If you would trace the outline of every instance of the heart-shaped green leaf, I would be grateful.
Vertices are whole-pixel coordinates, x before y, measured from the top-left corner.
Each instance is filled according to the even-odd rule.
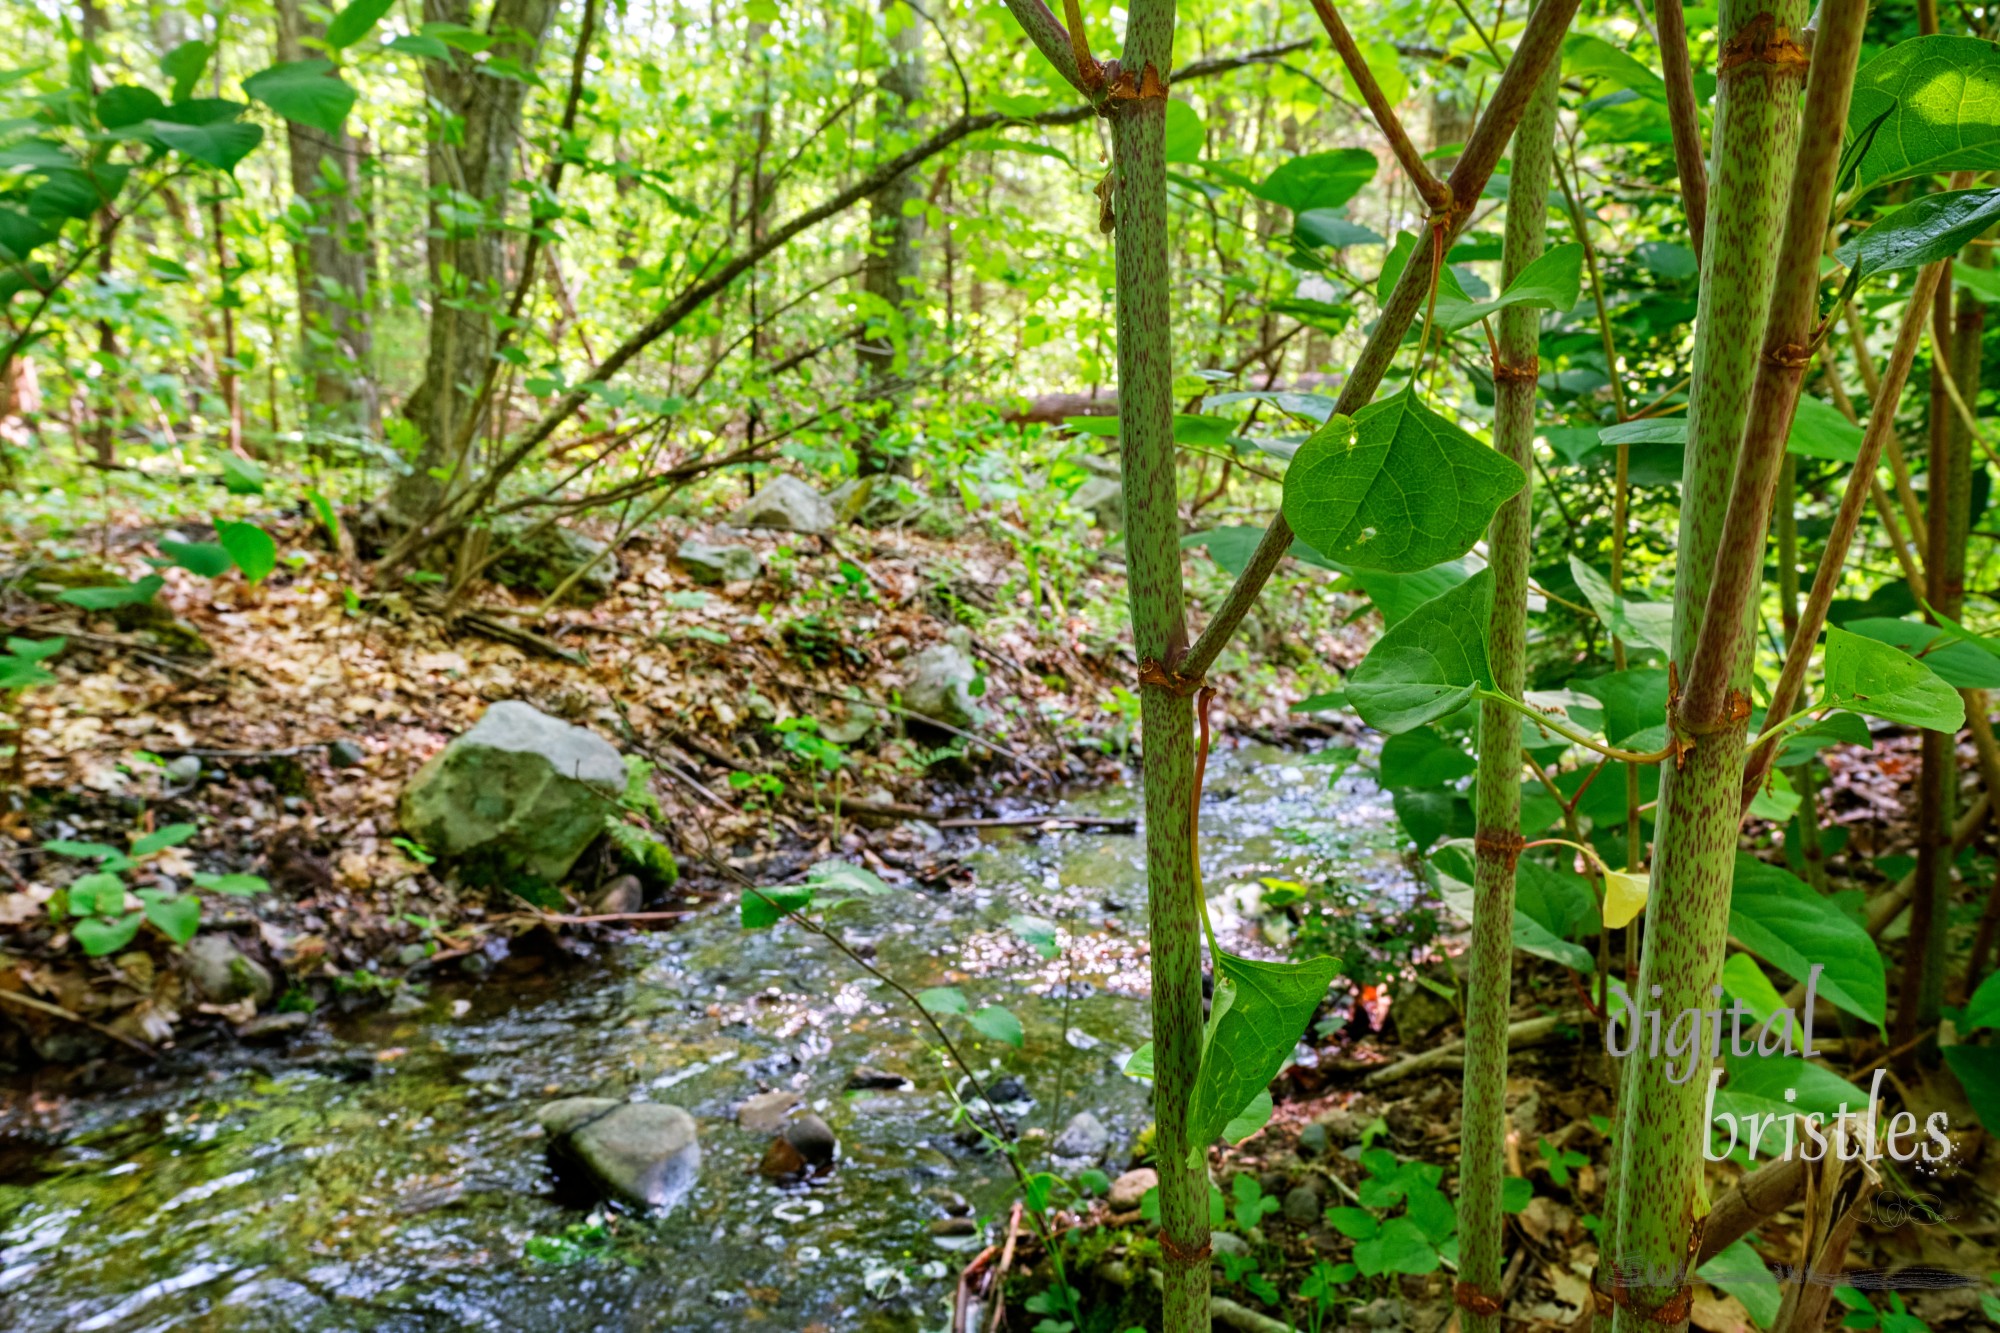
[[[169,894],[161,890],[143,889],[137,893],[144,905],[144,917],[177,944],[185,945],[197,933],[200,924],[201,906],[199,899],[191,895]]]
[[[1025,1036],[1023,1028],[1017,1017],[1007,1009],[997,1006],[988,1006],[971,1015],[968,1020],[974,1028],[983,1035],[1018,1048],[1024,1045]]]
[[[1406,392],[1363,409],[1351,421],[1335,416],[1300,448],[1284,478],[1283,513],[1299,538],[1332,562],[1365,570],[1412,573],[1464,556],[1484,534],[1496,509],[1526,484],[1523,471]]]
[[[268,533],[256,525],[248,522],[224,521],[216,525],[218,541],[250,583],[256,584],[270,574],[276,566],[277,554],[275,543]]]
[[[1824,655],[1825,703],[1901,724],[1946,732],[1956,732],[1964,723],[1963,701],[1959,693],[1922,662],[1890,646],[1835,627],[1828,627]]]
[[[97,957],[111,953],[127,945],[136,934],[143,920],[143,913],[134,911],[121,918],[93,917],[76,922],[71,933],[87,955]]]
[[[110,916],[124,911],[126,885],[119,875],[100,871],[81,876],[68,887],[67,898],[70,914],[77,916]]]
[[[1371,727],[1391,735],[1431,722],[1456,710],[1471,698],[1476,690],[1492,686],[1485,641],[1492,608],[1493,578],[1489,568],[1426,603],[1389,629],[1345,682],[1348,701]]]
[[[1348,148],[1294,157],[1279,166],[1253,191],[1257,196],[1291,210],[1296,215],[1310,210],[1339,208],[1355,196],[1373,177],[1380,164],[1372,150]]]
[[[1338,961],[1327,956],[1293,964],[1264,962],[1218,952],[1215,956],[1217,991],[1212,1019],[1188,1113],[1190,1142],[1198,1152],[1217,1138],[1269,1084],[1283,1066],[1338,971]]]
[[[2000,168],[2000,47],[1989,41],[1961,36],[1931,35],[1898,42],[1860,67],[1850,101],[1848,128],[1849,139],[1866,147],[1857,164],[1856,185],[1864,189],[1891,181],[1961,169],[1982,170]]]
[[[153,832],[139,838],[132,844],[131,855],[135,858],[141,858],[187,842],[197,834],[198,828],[194,823],[177,823],[164,826]]]
[[[332,134],[339,132],[359,94],[333,71],[332,63],[322,57],[274,65],[242,80],[244,92],[291,121]]]

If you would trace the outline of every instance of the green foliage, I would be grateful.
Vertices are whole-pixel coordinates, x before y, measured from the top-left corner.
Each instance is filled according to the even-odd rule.
[[[1814,964],[1824,967],[1818,985],[1819,993],[1839,1007],[1881,1026],[1886,1020],[1886,977],[1882,958],[1866,928],[1841,911],[1835,904],[1786,871],[1750,857],[1738,855],[1730,902],[1730,934],[1755,953],[1803,983]]]
[[[1883,274],[1913,270],[1954,255],[1969,242],[1991,228],[2000,217],[2000,190],[1972,190],[1923,196],[1879,220],[1866,231],[1836,250],[1836,258],[1852,270],[1846,286],[1851,291],[1870,278]]]
[[[1991,42],[1954,35],[1931,35],[1901,41],[1865,63],[1856,76],[1848,117],[1849,138],[1865,149],[1853,166],[1855,188],[1864,189],[1924,174],[2000,168],[2000,54]]]
[[[1456,1260],[1457,1212],[1441,1190],[1442,1168],[1426,1162],[1401,1162],[1386,1148],[1366,1148],[1359,1158],[1370,1174],[1356,1192],[1359,1206],[1334,1205],[1325,1212],[1328,1225],[1355,1242],[1352,1261],[1359,1275],[1372,1278],[1392,1274],[1424,1275],[1436,1271],[1445,1259]],[[1402,1213],[1389,1216],[1400,1204]],[[1329,1273],[1326,1280],[1330,1283],[1337,1274]]]
[[[1493,578],[1484,569],[1410,613],[1382,636],[1346,682],[1346,698],[1366,723],[1391,736],[1448,716],[1470,701],[1477,690],[1493,686],[1483,632],[1492,612]]]
[[[1924,663],[1896,649],[1837,627],[1826,630],[1824,704],[1911,726],[1954,732],[1964,724],[1964,709],[1961,695]]]
[[[132,942],[143,924],[150,923],[176,945],[185,945],[200,931],[201,901],[194,895],[146,885],[130,891],[124,877],[167,850],[188,843],[199,831],[193,823],[176,823],[134,837],[128,852],[107,844],[54,839],[42,844],[43,851],[69,859],[95,862],[96,869],[78,876],[50,902],[50,914],[57,922],[68,920],[70,935],[87,956],[98,957],[121,950]],[[268,890],[269,884],[259,875],[195,873],[197,887],[238,897],[252,896]],[[133,897],[139,902],[139,910],[127,910]]]
[[[1218,952],[1213,955],[1216,969],[1215,993],[1204,1035],[1200,1071],[1189,1102],[1189,1140],[1197,1152],[1217,1138],[1258,1094],[1264,1092],[1291,1053],[1338,970],[1337,960],[1322,957],[1295,964],[1270,963]]]
[[[1334,417],[1302,446],[1285,476],[1284,515],[1302,540],[1336,563],[1395,573],[1412,573],[1464,555],[1482,534],[1497,507],[1526,484],[1521,470],[1421,403],[1412,390],[1364,409],[1351,420]]]

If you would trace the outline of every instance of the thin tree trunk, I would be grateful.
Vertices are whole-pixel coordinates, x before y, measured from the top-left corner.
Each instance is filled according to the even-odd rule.
[[[1798,0],[1767,7],[1758,0],[1724,0],[1717,26],[1723,39],[1679,533],[1673,657],[1682,680],[1716,628],[1707,624],[1739,454],[1748,424],[1792,179],[1799,123],[1798,77],[1805,61],[1790,37],[1806,16]],[[1669,1014],[1710,1005],[1725,947],[1743,765],[1744,723],[1738,719],[1701,734],[1693,749],[1662,771],[1652,878],[1636,1002]],[[1615,1330],[1684,1325],[1687,1270],[1703,1196],[1703,1079],[1669,1082],[1662,1061],[1626,1060],[1616,1169],[1622,1186],[1616,1197],[1596,1285],[1613,1303]],[[1725,694],[1748,686],[1750,637],[1732,632],[1718,684]],[[1816,276],[1825,211],[1809,246]],[[1838,148],[1838,126],[1821,127]]]
[[[505,225],[527,84],[481,74],[469,57],[455,54],[451,62],[422,61],[427,95],[438,109],[426,162],[432,197],[478,200],[487,212],[475,222],[444,215],[434,201],[429,210],[427,260],[433,295],[423,379],[404,406],[404,414],[417,428],[421,443],[411,471],[392,483],[387,501],[391,516],[410,521],[428,511],[443,486],[437,472],[453,473],[463,465],[458,453],[476,436],[481,423],[466,419],[496,347],[496,318],[508,300]],[[532,71],[557,0],[497,0],[485,30],[499,37],[489,51]],[[424,21],[470,24],[471,0],[423,0]]]
[[[864,290],[870,298],[870,330],[859,346],[860,366],[865,383],[884,387],[905,374],[914,352],[915,314],[921,307],[917,289],[921,276],[921,219],[905,207],[922,200],[922,182],[912,169],[899,175],[869,197],[869,251],[864,272]],[[885,19],[897,27],[888,40],[889,61],[878,80],[877,117],[881,136],[899,141],[913,136],[919,127],[911,108],[921,99],[924,79],[921,20],[900,0],[884,0]],[[879,437],[893,415],[895,403],[886,397],[868,405],[859,452],[859,471],[863,475],[891,472],[907,475],[911,467],[907,456],[892,456],[878,446]]]
[[[1523,842],[1520,826],[1520,719],[1514,710],[1488,701],[1482,705],[1478,756],[1475,903],[1467,994],[1459,1215],[1462,1243],[1458,1300],[1465,1333],[1495,1333],[1500,1326],[1508,1011],[1510,1006],[1516,864]],[[1487,554],[1496,579],[1487,653],[1497,691],[1519,698],[1525,690],[1526,598],[1530,555],[1540,312],[1516,307],[1501,311],[1496,362],[1494,448],[1520,466],[1529,479],[1520,492],[1497,509],[1489,527]],[[1552,65],[1530,102],[1513,137],[1511,201],[1507,211],[1502,289],[1543,253],[1557,108],[1558,70]]]
[[[289,173],[296,209],[287,213],[298,310],[298,362],[306,390],[306,431],[373,436],[380,406],[372,369],[372,332],[366,228],[360,206],[362,154],[345,126],[333,133],[287,120]],[[279,0],[275,7],[278,58],[289,63],[318,54],[304,42],[323,36],[324,26],[306,16],[301,0]]]

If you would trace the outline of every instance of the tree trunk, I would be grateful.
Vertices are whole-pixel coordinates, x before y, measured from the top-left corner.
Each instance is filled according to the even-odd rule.
[[[332,134],[288,120],[286,124],[293,206],[287,213],[298,307],[298,364],[305,390],[305,428],[309,441],[320,435],[373,436],[380,403],[372,367],[372,332],[367,230],[360,205],[362,153],[345,126]],[[301,0],[279,0],[276,7],[277,51],[280,62],[300,61],[318,54],[303,42],[324,35],[323,25],[306,16]]]
[[[1798,66],[1747,58],[1725,71],[1718,87],[1679,531],[1673,657],[1684,682],[1703,629],[1765,330],[1799,131]],[[1744,752],[1744,727],[1741,722],[1701,737],[1694,749],[1662,770],[1650,899],[1635,1003],[1670,1014],[1709,1006],[1725,948]],[[1647,1317],[1665,1308],[1667,1327],[1686,1322],[1684,1311],[1674,1318],[1702,1192],[1702,1082],[1669,1083],[1660,1061],[1633,1059],[1626,1062],[1615,1170],[1623,1186],[1615,1199],[1596,1285],[1614,1301],[1616,1328],[1654,1327]],[[1765,52],[1800,28],[1806,16],[1802,0],[1724,0],[1717,25],[1727,48]],[[1747,639],[1727,671],[1732,690],[1748,686],[1750,660]]]
[[[921,308],[917,287],[921,278],[921,216],[910,216],[906,206],[922,199],[921,180],[908,170],[869,197],[869,249],[864,272],[869,330],[860,345],[859,358],[863,381],[872,386],[886,385],[906,374],[914,351],[916,317]],[[921,96],[924,74],[921,19],[899,0],[885,0],[885,18],[891,29],[888,44],[889,61],[878,80],[878,134],[897,151],[919,128],[912,109]],[[878,441],[894,413],[894,399],[885,397],[867,405],[858,467],[862,475],[890,472],[908,475],[909,458],[883,449]]]
[[[470,58],[455,53],[451,62],[423,61],[426,93],[438,110],[426,162],[432,201],[429,212],[427,258],[433,298],[422,381],[405,404],[404,414],[417,430],[420,449],[412,470],[393,483],[387,504],[392,517],[408,522],[420,518],[440,494],[446,476],[456,474],[482,421],[470,419],[474,400],[496,348],[496,316],[506,309],[508,290],[504,225],[528,84],[483,74]],[[488,51],[532,72],[557,0],[497,0],[485,29],[499,38]],[[424,0],[424,21],[469,24],[471,0]],[[483,216],[469,220],[457,211],[476,202]],[[439,209],[440,198],[457,201],[451,214]],[[482,416],[493,413],[495,398],[488,397]]]
[[[1500,1326],[1506,1119],[1505,1107],[1516,863],[1522,847],[1520,808],[1522,759],[1519,716],[1513,709],[1491,702],[1482,704],[1478,753],[1475,904],[1467,993],[1459,1214],[1462,1240],[1459,1305],[1465,1333],[1496,1333]],[[1496,690],[1517,698],[1525,691],[1527,586],[1531,547],[1533,464],[1540,311],[1515,307],[1501,311],[1495,366],[1494,449],[1520,466],[1528,480],[1517,495],[1500,506],[1489,525],[1488,548],[1495,584],[1487,647]],[[1552,64],[1522,117],[1513,140],[1511,201],[1507,213],[1501,289],[1543,254],[1557,109],[1558,71]]]

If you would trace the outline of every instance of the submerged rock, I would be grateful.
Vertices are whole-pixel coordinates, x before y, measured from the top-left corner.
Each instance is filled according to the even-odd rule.
[[[1098,1163],[1105,1157],[1110,1145],[1109,1131],[1093,1113],[1086,1111],[1077,1114],[1070,1120],[1051,1146],[1051,1155],[1065,1160]]]
[[[677,549],[677,558],[690,577],[697,583],[714,586],[748,581],[756,578],[763,570],[763,557],[751,547],[740,545],[719,545],[689,538]]]
[[[749,500],[730,515],[728,521],[733,526],[744,528],[761,528],[815,534],[827,532],[836,525],[837,514],[828,499],[806,483],[792,476],[782,474],[771,477]]]
[[[776,1134],[782,1128],[785,1116],[800,1100],[796,1092],[780,1089],[756,1094],[739,1105],[736,1115],[738,1126],[745,1131],[758,1134]]]
[[[403,829],[435,855],[448,859],[477,855],[486,874],[526,875],[552,884],[561,880],[591,841],[603,831],[605,813],[625,786],[625,769],[618,751],[592,732],[551,717],[524,703],[508,700],[491,706],[477,724],[425,764],[406,785],[398,808]]]
[[[830,1127],[816,1114],[805,1112],[786,1120],[768,1147],[760,1166],[760,1172],[768,1178],[783,1179],[806,1173],[821,1174],[832,1169],[838,1154],[838,1141]]]
[[[269,1001],[276,988],[271,973],[261,964],[245,955],[227,934],[212,931],[197,935],[186,947],[184,957],[187,974],[204,998],[216,1004],[228,1004],[247,999],[261,1006]]]
[[[538,1123],[551,1139],[551,1152],[563,1163],[576,1167],[604,1194],[638,1208],[669,1211],[686,1197],[697,1179],[701,1158],[696,1123],[686,1110],[669,1104],[620,1102],[609,1098],[577,1097],[546,1104],[537,1115]]]
[[[904,703],[911,710],[928,718],[962,728],[977,727],[985,718],[969,690],[978,675],[975,665],[962,649],[950,644],[938,644],[913,655],[905,664],[908,680],[903,692]]]

